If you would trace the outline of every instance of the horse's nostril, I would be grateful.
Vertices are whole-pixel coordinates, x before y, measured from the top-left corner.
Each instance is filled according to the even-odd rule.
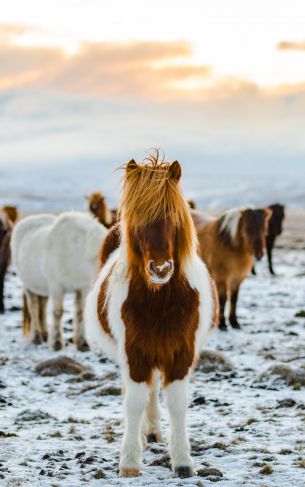
[[[155,273],[156,271],[156,269],[153,261],[151,259],[148,264],[148,269],[149,267],[150,272]]]

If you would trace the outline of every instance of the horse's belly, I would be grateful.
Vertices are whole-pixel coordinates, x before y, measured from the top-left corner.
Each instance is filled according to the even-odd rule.
[[[45,272],[49,282],[53,286],[57,285],[58,287],[62,288],[64,292],[71,292],[83,289],[88,290],[98,270],[97,261],[86,259],[83,252],[76,253],[74,249],[62,249],[50,247],[47,252],[46,259]]]

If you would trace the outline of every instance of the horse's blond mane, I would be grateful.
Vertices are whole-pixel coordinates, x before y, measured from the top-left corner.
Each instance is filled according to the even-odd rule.
[[[127,227],[136,229],[163,218],[168,218],[177,228],[180,253],[181,256],[189,255],[196,247],[197,243],[196,233],[189,208],[187,203],[183,196],[179,182],[170,172],[171,163],[163,160],[159,160],[159,153],[157,150],[153,155],[146,159],[140,164],[134,163],[123,166],[126,170],[123,185],[122,197],[119,210],[122,220]]]

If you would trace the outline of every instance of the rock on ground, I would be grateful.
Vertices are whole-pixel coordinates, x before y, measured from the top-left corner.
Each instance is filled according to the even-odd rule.
[[[42,376],[56,376],[62,374],[67,374],[78,375],[90,372],[90,370],[88,367],[84,367],[82,364],[71,358],[67,356],[60,356],[55,358],[41,362],[35,366],[35,371]]]

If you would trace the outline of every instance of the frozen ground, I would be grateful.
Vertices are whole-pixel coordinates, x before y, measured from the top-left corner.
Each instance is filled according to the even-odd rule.
[[[117,368],[105,358],[91,353],[79,353],[70,342],[62,353],[76,359],[84,365],[91,366],[96,376],[88,380],[69,375],[60,375],[56,377],[41,377],[34,370],[36,364],[57,355],[44,345],[39,347],[27,344],[21,335],[20,284],[12,270],[7,278],[6,297],[8,311],[1,319],[0,340],[0,486],[70,486],[89,485],[180,486],[187,485],[208,487],[215,484],[226,487],[253,486],[300,487],[305,485],[305,390],[297,383],[291,387],[273,377],[265,381],[259,380],[260,374],[272,365],[299,356],[304,358],[289,363],[292,367],[304,366],[305,318],[294,316],[305,308],[305,264],[304,241],[294,233],[296,228],[300,231],[299,224],[293,221],[275,253],[275,267],[279,275],[273,278],[268,273],[264,261],[257,268],[258,275],[249,277],[242,287],[240,298],[239,313],[242,331],[216,332],[207,345],[224,353],[235,364],[232,372],[215,371],[207,374],[198,369],[193,376],[190,389],[190,405],[188,415],[189,432],[194,460],[200,476],[185,480],[175,478],[168,467],[167,444],[151,444],[145,452],[142,474],[138,479],[118,479],[117,474],[119,448],[122,432],[122,402],[120,394],[120,378]],[[66,338],[71,336],[72,298],[67,298],[64,318]],[[167,413],[162,400],[163,416],[163,428],[166,438],[168,431]],[[213,476],[203,477],[209,472],[206,466],[220,470]]]

